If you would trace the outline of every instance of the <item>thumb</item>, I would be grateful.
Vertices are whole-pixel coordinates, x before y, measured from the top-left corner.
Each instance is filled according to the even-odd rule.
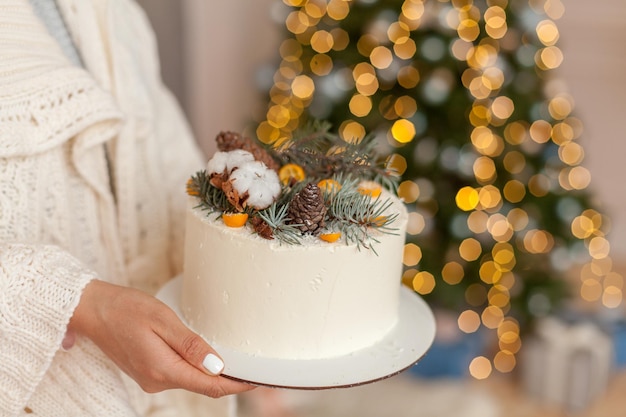
[[[211,375],[216,376],[222,373],[224,367],[224,363],[221,357],[217,353],[203,338],[186,327],[183,323],[178,320],[179,325],[175,326],[169,326],[168,336],[166,342],[184,359],[195,367]]]

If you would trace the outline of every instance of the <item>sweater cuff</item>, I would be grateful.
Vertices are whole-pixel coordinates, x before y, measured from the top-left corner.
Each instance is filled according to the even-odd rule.
[[[22,409],[48,369],[56,352],[59,348],[66,331],[67,326],[86,284],[96,277],[95,273],[85,267],[77,260],[66,252],[54,246],[39,246],[16,244],[0,245],[0,340],[0,410],[16,412]]]

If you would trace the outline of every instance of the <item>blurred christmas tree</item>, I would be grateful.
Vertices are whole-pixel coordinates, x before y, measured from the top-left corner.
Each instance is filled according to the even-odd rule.
[[[622,301],[621,286],[602,286],[601,278],[611,274],[606,218],[594,209],[587,190],[591,175],[581,164],[585,150],[577,143],[583,123],[572,114],[573,102],[554,73],[564,57],[556,44],[560,34],[554,21],[565,12],[559,0],[286,0],[286,38],[280,48],[281,61],[268,91],[271,101],[265,120],[258,125],[257,136],[266,143],[281,142],[310,119],[329,120],[345,140],[356,140],[373,131],[379,138],[382,152],[389,157],[389,165],[403,176],[398,192],[412,212],[404,257],[404,280],[432,304],[456,312],[460,329],[469,333],[482,326],[497,330],[499,349],[494,358],[495,367],[503,372],[513,368],[520,345],[520,333],[538,316],[551,313],[566,296],[563,276],[571,270],[581,270],[581,295],[587,299],[602,299],[606,306],[616,306]]]

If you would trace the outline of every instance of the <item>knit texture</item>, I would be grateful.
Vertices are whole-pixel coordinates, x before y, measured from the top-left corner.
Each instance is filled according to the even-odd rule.
[[[81,68],[71,62],[26,0],[1,0],[0,5],[0,191],[0,416],[30,415],[51,416],[191,416],[191,411],[180,412],[171,400],[181,395],[144,395],[91,341],[81,338],[69,352],[59,350],[68,323],[86,284],[93,278],[130,286],[153,293],[182,269],[183,228],[186,178],[204,163],[176,102],[161,82],[153,34],[141,9],[129,0],[58,0],[58,5],[85,66]],[[206,411],[220,401],[194,397]]]

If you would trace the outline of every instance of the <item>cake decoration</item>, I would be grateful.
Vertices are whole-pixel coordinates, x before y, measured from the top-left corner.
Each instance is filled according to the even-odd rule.
[[[208,162],[206,169],[191,176],[187,184],[187,193],[199,199],[199,207],[210,213],[218,212],[226,225],[232,227],[248,226],[263,239],[274,239],[287,244],[299,244],[311,236],[326,242],[342,242],[372,249],[376,240],[374,231],[393,234],[396,230],[389,226],[394,222],[394,215],[383,215],[391,204],[389,199],[379,197],[383,188],[395,194],[399,176],[387,167],[374,150],[376,144],[373,135],[367,135],[362,140],[349,142],[330,132],[328,124],[316,123],[305,128],[291,139],[270,147],[258,141],[230,131],[220,132],[216,138],[218,150]]]

